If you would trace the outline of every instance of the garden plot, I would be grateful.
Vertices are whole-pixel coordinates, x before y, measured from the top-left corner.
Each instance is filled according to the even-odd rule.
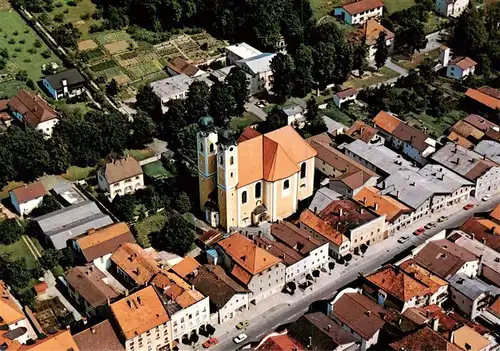
[[[112,55],[120,53],[125,51],[129,49],[130,45],[127,41],[123,40],[112,42],[104,45],[104,48]]]
[[[98,48],[98,46],[95,42],[94,40],[90,39],[86,40],[84,40],[79,42],[78,45],[78,51],[88,51],[93,50]]]
[[[96,40],[99,44],[104,45],[115,42],[120,41],[125,41],[130,43],[134,43],[133,39],[130,36],[127,32],[123,31],[116,31],[112,32],[104,32],[96,34],[95,37]]]

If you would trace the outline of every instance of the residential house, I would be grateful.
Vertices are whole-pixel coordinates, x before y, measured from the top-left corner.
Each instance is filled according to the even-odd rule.
[[[128,156],[124,158],[115,160],[112,162],[107,164],[102,168],[98,170],[97,175],[99,187],[102,190],[109,193],[108,198],[112,201],[116,195],[121,195],[130,194],[144,187],[144,181],[143,172],[141,166],[137,160],[131,156]]]
[[[470,277],[475,277],[478,275],[479,263],[479,258],[475,255],[452,242],[445,240],[436,240],[429,242],[413,251],[412,255],[414,260],[421,266],[438,276],[449,281],[451,277],[461,273]]]
[[[80,351],[110,350],[115,351],[121,351],[125,350],[123,346],[120,342],[109,320],[107,319],[90,327],[72,336]]]
[[[435,4],[437,12],[442,15],[446,17],[452,17],[456,18],[460,16],[467,8],[469,4],[469,0],[436,0]]]
[[[259,247],[246,237],[238,233],[235,233],[218,243],[221,264],[223,265],[233,278],[246,288],[251,291],[249,298],[251,303],[257,303],[263,299],[281,291],[285,283],[285,266],[280,258],[279,259],[263,248]]]
[[[428,162],[426,158],[436,150],[436,140],[429,137],[424,133],[418,129],[407,124],[395,116],[384,111],[381,111],[374,117],[373,122],[375,126],[380,132],[385,139],[386,142],[393,148],[398,150],[404,155],[415,161],[418,164],[422,166]]]
[[[314,213],[318,213],[329,205],[333,201],[344,197],[345,196],[332,190],[327,187],[322,187],[316,191],[312,200],[309,205],[308,209]]]
[[[290,351],[288,350],[304,351],[305,347],[297,340],[289,335],[286,331],[279,333],[275,332],[265,336],[261,341],[254,349],[261,351]]]
[[[32,92],[22,89],[16,95],[9,100],[8,104],[9,112],[19,121],[42,132],[46,138],[50,138],[52,134],[54,126],[58,123],[60,117],[54,109],[40,96]]]
[[[374,187],[365,186],[353,196],[353,199],[357,201],[364,206],[372,209],[379,216],[386,215],[386,227],[389,235],[391,235],[398,231],[406,225],[408,219],[411,215],[412,209],[408,207],[391,196],[382,194],[380,190]]]
[[[59,330],[52,334],[47,335],[44,339],[39,339],[33,344],[27,345],[23,345],[19,351],[42,351],[53,350],[57,351],[62,350],[68,351],[66,350],[80,351],[80,350],[72,336],[69,330]]]
[[[381,330],[385,323],[384,319],[385,311],[382,307],[366,296],[353,292],[342,292],[331,302],[331,312],[330,317],[345,330],[352,334],[356,340],[360,342],[360,350],[364,351],[377,344]]]
[[[129,285],[134,287],[139,286],[144,286],[148,284],[155,274],[159,272],[160,268],[158,263],[155,259],[153,255],[143,249],[138,245],[134,243],[124,243],[113,253],[110,259],[112,263],[111,270],[117,274],[121,279]]]
[[[348,157],[340,151],[331,146],[332,140],[326,133],[323,133],[309,138],[307,141],[316,151],[317,155],[315,159],[315,168],[322,173],[330,178],[329,188],[337,192],[352,197],[365,185],[375,185],[379,177],[375,172]]]
[[[500,293],[500,288],[495,287],[484,282],[478,278],[469,276],[467,274],[460,272],[448,279],[450,286],[450,296],[452,301],[457,305],[458,309],[467,315],[472,320],[474,320],[482,314],[484,309],[485,311]]]
[[[170,318],[171,329],[170,334],[172,340],[177,343],[184,339],[188,338],[192,333],[197,333],[200,327],[204,328],[210,322],[210,316],[209,297],[206,297],[176,274],[171,272],[161,271],[152,279],[151,284],[157,289]]]
[[[162,113],[166,113],[168,109],[167,103],[171,100],[182,99],[186,98],[190,86],[195,80],[185,74],[181,73],[182,74],[175,75],[171,77],[153,82],[150,85],[153,91],[159,99],[161,103]]]
[[[429,296],[428,300],[427,305],[435,305],[439,306],[448,299],[448,289],[449,285],[447,281],[434,274],[420,265],[416,261],[409,259],[399,264],[399,267],[406,273],[426,286],[429,292]]]
[[[3,134],[7,132],[7,130],[11,125],[13,118],[9,113],[8,110],[8,104],[9,100],[7,99],[0,99],[0,134]]]
[[[175,57],[168,62],[166,67],[169,75],[172,76],[183,74],[187,76],[193,78],[204,74],[206,73],[199,68],[180,57]]]
[[[500,128],[498,125],[476,114],[471,114],[466,117],[462,120],[483,132],[484,133],[492,129],[498,131]],[[489,91],[489,89],[487,88],[479,88],[485,91]],[[500,97],[500,92],[498,92],[498,96]]]
[[[171,267],[172,271],[179,276],[184,279],[189,279],[189,277],[193,275],[193,272],[196,272],[197,269],[201,267],[201,264],[191,256],[186,256],[180,261]]]
[[[414,211],[399,224],[408,226],[408,225],[418,219],[431,215],[465,201],[468,199],[473,188],[473,184],[469,181],[457,175],[441,166],[428,164],[420,170],[416,171],[408,169],[403,169],[396,172],[378,184],[382,194],[392,196],[412,209]]]
[[[478,276],[482,279],[500,288],[500,253],[490,248],[483,243],[479,241],[472,239],[472,234],[471,236],[461,231],[456,230],[452,232],[448,239],[463,248],[480,257],[479,272]]]
[[[367,58],[366,56],[368,62],[375,62],[375,56],[377,49],[377,41],[381,33],[384,32],[386,37],[385,38],[385,43],[389,51],[392,51],[394,44],[395,34],[380,24],[378,20],[374,19],[368,19],[358,30],[348,33],[348,40],[354,42],[358,44],[363,44],[367,46]]]
[[[299,201],[310,197],[313,193],[315,150],[290,126],[286,126],[263,135],[250,128],[246,129],[236,142],[231,133],[224,130],[217,134],[213,129],[203,127],[198,134],[198,164],[200,199],[200,207],[204,210],[207,203],[213,203],[212,208],[216,208],[215,217],[220,216],[220,225],[228,231],[233,227],[243,227],[269,220],[273,222],[287,217],[296,212]],[[202,123],[209,124],[214,122],[209,116]]]
[[[489,194],[494,194],[500,190],[500,165],[473,151],[452,143],[447,143],[431,157],[433,161],[440,164],[456,173],[475,184],[474,197],[481,198]]]
[[[32,339],[33,340],[37,339],[37,335],[33,329],[25,314],[24,314],[20,304],[13,296],[4,282],[0,280],[0,330],[7,330],[7,333],[3,335],[3,337],[12,341],[16,341],[21,344],[26,344],[28,340]]]
[[[307,345],[307,349],[318,350],[328,350],[339,351],[354,348],[356,340],[354,336],[341,327],[323,313],[319,312],[309,313],[302,316],[296,321],[289,326],[289,336],[290,336],[296,339],[303,345]]]
[[[109,259],[112,253],[116,251],[121,244],[128,243],[135,243],[135,240],[127,224],[123,222],[119,222],[97,229],[89,229],[84,235],[77,238],[72,241],[72,247],[82,258],[87,263],[93,262],[98,265],[107,268],[109,267]]]
[[[285,275],[286,273],[286,282],[293,281],[301,282],[306,280],[308,276],[312,277],[313,272],[318,273],[323,269],[327,269],[327,265],[329,260],[329,243],[320,241],[311,236],[309,232],[294,225],[288,222],[280,222],[271,225],[271,235],[276,241],[269,240],[264,237],[258,237],[254,239],[257,244],[265,248],[275,256],[281,258],[286,266]]]
[[[226,54],[227,60],[227,65],[234,65],[237,61],[251,58],[262,54],[262,52],[243,42],[229,46],[224,49]]]
[[[164,347],[173,348],[171,333],[171,326],[170,319],[165,306],[157,292],[153,286],[148,286],[110,305],[111,312],[117,324],[120,338],[122,343],[127,351],[136,351],[157,350]]]
[[[490,349],[491,343],[488,339],[484,337],[473,329],[466,325],[465,325],[453,331],[452,332],[450,341],[457,346],[464,350],[479,351],[487,351]]]
[[[377,134],[377,129],[371,126],[360,120],[356,120],[347,131],[346,134],[355,139],[359,139],[365,143],[370,143],[372,144],[379,143],[381,140],[383,145],[383,140]]]
[[[468,57],[458,57],[449,62],[447,69],[446,75],[447,77],[459,80],[468,76],[474,74],[476,66],[477,66],[477,62]]]
[[[13,206],[16,210],[21,216],[28,215],[34,209],[42,205],[44,195],[47,193],[45,188],[41,182],[33,182],[35,183],[26,184],[13,190],[9,191],[10,200]]]
[[[488,247],[500,253],[500,204],[486,216],[473,216],[460,226],[460,230],[468,234],[474,239],[479,241]]]
[[[271,69],[270,64],[276,54],[272,53],[263,53],[246,59],[242,59],[235,62],[236,66],[240,67],[243,71],[251,76],[249,83],[249,94],[253,95],[260,92],[267,91],[271,91],[272,85],[273,73]]]
[[[369,245],[382,240],[387,236],[385,221],[386,215],[379,216],[374,212],[351,199],[340,199],[333,202],[320,212],[318,216],[339,232],[348,238],[350,242],[350,249],[355,252],[363,245]]]
[[[482,140],[474,147],[474,151],[479,154],[494,162],[498,164],[500,164],[500,143],[496,141],[490,140]]]
[[[95,202],[87,200],[38,217],[34,219],[46,241],[52,245],[58,250],[67,247],[67,241],[85,233],[91,229],[97,229],[104,227],[113,223],[112,219],[107,215],[101,212]]]
[[[347,88],[338,92],[333,95],[333,101],[336,106],[340,108],[343,103],[350,101],[355,101],[357,97],[358,91],[356,88]]]
[[[500,91],[489,87],[483,87],[476,90],[477,89],[470,88],[466,91],[465,95],[470,99],[475,101],[476,105],[488,112],[493,112],[500,109]]]
[[[349,25],[362,24],[371,18],[375,18],[382,17],[384,4],[381,0],[360,0],[348,3],[340,7],[336,8],[334,14]]]
[[[436,350],[457,351],[463,351],[460,347],[456,346],[452,343],[448,342],[446,339],[427,326],[404,336],[400,339],[389,344],[390,350],[396,351],[407,350],[427,350],[432,349]]]
[[[484,136],[484,132],[472,125],[468,123],[464,120],[460,120],[455,123],[450,129],[450,134],[448,137],[449,140],[458,144],[468,149],[472,149]]]
[[[94,264],[90,263],[85,266],[77,266],[71,269],[66,275],[66,280],[68,283],[68,294],[77,304],[77,305],[87,316],[91,317],[99,315],[104,316],[107,312],[107,307],[109,302],[119,297],[121,292],[116,290],[113,286],[107,284],[107,276],[97,268]]]
[[[305,117],[306,109],[301,106],[297,104],[286,107],[281,108],[279,112],[284,119],[286,119],[288,125],[295,124],[300,124],[298,125],[305,123]]]
[[[197,268],[196,272],[188,280],[196,289],[209,298],[211,319],[217,323],[222,324],[237,317],[249,308],[249,301],[250,291],[241,285],[225,273],[224,269],[220,266],[216,265],[204,265]]]
[[[21,345],[18,341],[14,339],[12,333],[6,330],[0,330],[0,345],[2,345],[3,349],[7,351],[16,351],[20,350],[21,346]]]
[[[323,121],[324,121],[327,128],[327,133],[332,136],[335,136],[343,134],[348,128],[343,124],[339,122],[334,120],[331,118],[327,116],[322,116]]]
[[[301,213],[299,221],[299,227],[311,233],[316,240],[322,243],[327,243],[329,246],[329,255],[336,258],[343,257],[350,253],[351,245],[349,238],[336,229],[329,223],[325,221],[310,210],[306,209]]]
[[[72,68],[52,75],[47,76],[41,81],[49,96],[56,100],[66,97],[71,98],[83,94],[85,90],[85,78],[81,74],[76,68]]]

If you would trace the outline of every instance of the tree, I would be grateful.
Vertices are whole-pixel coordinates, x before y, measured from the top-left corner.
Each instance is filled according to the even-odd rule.
[[[381,31],[377,39],[376,46],[375,58],[375,62],[377,69],[379,69],[383,66],[384,66],[389,54],[389,51],[386,42],[386,33],[385,31]]]
[[[25,287],[29,281],[33,278],[39,278],[34,276],[33,271],[28,268],[26,261],[24,257],[15,259],[8,254],[4,253],[0,253],[0,278],[8,285],[15,289],[21,289]]]
[[[315,98],[313,97],[311,97],[307,102],[307,108],[306,106],[307,111],[305,115],[306,119],[306,121],[311,122],[316,118],[318,117],[319,112],[318,105]]]
[[[335,43],[331,42],[319,42],[315,47],[313,52],[314,60],[314,78],[322,89],[328,85],[334,82],[336,76],[337,64],[337,51]]]
[[[66,269],[70,267],[74,267],[77,261],[77,259],[74,252],[71,248],[67,247],[59,251],[60,255],[59,260],[59,264],[64,268],[62,269]]]
[[[328,129],[322,117],[318,115],[314,120],[307,125],[307,132],[311,135],[315,135],[320,134],[327,131]]]
[[[15,79],[19,81],[26,82],[29,78],[28,72],[25,70],[21,70],[17,72],[15,76]]]
[[[23,233],[23,227],[18,223],[16,219],[6,219],[0,222],[0,244],[7,245],[11,244],[18,241]]]
[[[436,64],[431,58],[425,58],[420,64],[418,67],[419,73],[419,75],[427,81],[429,82],[433,82],[437,77],[437,73],[435,72],[434,68]]]
[[[194,232],[184,218],[183,218],[178,214],[174,212],[169,215],[166,223],[159,235],[159,242],[162,248],[170,252],[183,256],[188,252],[194,240],[195,236]]]
[[[274,106],[270,113],[267,115],[266,120],[265,122],[258,124],[258,128],[261,133],[266,133],[280,128],[287,125],[287,118],[282,114],[280,109],[278,106]]]
[[[51,269],[55,267],[59,264],[59,260],[61,259],[61,254],[58,250],[51,248],[44,250],[40,259],[41,266],[45,269]]]
[[[106,93],[114,97],[115,96],[117,95],[119,91],[119,87],[117,81],[113,78],[106,86]]]
[[[293,60],[289,55],[278,53],[271,61],[270,65],[273,75],[272,90],[275,94],[279,102],[283,102],[291,95],[294,88],[294,78],[295,66]]]
[[[81,32],[76,28],[74,27],[72,23],[68,23],[57,26],[53,29],[52,34],[53,37],[58,44],[65,47],[73,49],[77,47],[79,40],[81,36]]]
[[[245,104],[248,100],[249,92],[248,85],[249,83],[247,79],[244,71],[238,67],[233,67],[230,71],[226,78],[226,84],[232,88],[234,99],[236,103],[235,113],[238,115],[242,115],[245,111]]]
[[[293,57],[295,65],[294,93],[298,96],[302,97],[306,95],[311,92],[313,80],[312,70],[314,66],[314,62],[311,47],[301,44],[298,48]]]
[[[396,33],[395,46],[403,50],[407,50],[411,57],[415,51],[418,51],[426,47],[428,40],[427,40],[424,28],[424,24],[417,19],[413,18],[404,26],[399,28]]]
[[[190,86],[187,95],[187,110],[188,112],[186,116],[188,124],[195,123],[203,116],[207,113],[210,101],[210,87],[203,81],[194,81]]]
[[[183,213],[187,212],[191,210],[191,203],[189,198],[186,192],[182,191],[177,196],[174,202],[175,209],[181,213]]]
[[[140,110],[133,116],[132,129],[133,132],[130,139],[130,143],[134,148],[138,148],[148,144],[152,142],[157,133],[157,127],[153,120],[144,112]]]
[[[335,263],[332,261],[331,260],[328,264],[328,267],[330,271],[334,269],[335,267]]]
[[[127,194],[122,196],[118,195],[113,199],[112,204],[114,214],[121,220],[127,222],[133,222],[135,215],[135,207],[137,202],[135,196],[132,194]]]
[[[233,91],[231,87],[222,83],[218,82],[211,86],[210,99],[210,113],[214,120],[217,125],[221,126],[232,117],[235,113],[236,106],[236,102],[233,95]]]
[[[60,204],[57,201],[54,196],[50,195],[45,195],[43,199],[42,204],[31,212],[31,216],[34,217],[38,217],[57,210],[61,208]]]
[[[450,47],[453,49],[456,55],[462,55],[476,57],[476,55],[482,52],[487,44],[488,40],[488,34],[482,17],[474,6],[471,6],[458,18],[456,24],[453,29],[449,42]]]
[[[143,85],[139,90],[136,96],[136,102],[135,107],[147,113],[153,120],[158,121],[162,119],[161,101],[149,85]]]
[[[353,51],[353,60],[352,67],[353,69],[357,69],[361,75],[363,74],[368,64],[367,62],[368,50],[368,46],[364,43],[366,43],[366,37],[363,37],[361,41],[358,45],[355,45],[352,51]]]

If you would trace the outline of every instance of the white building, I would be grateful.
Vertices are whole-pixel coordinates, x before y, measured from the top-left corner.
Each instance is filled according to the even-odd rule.
[[[299,105],[293,105],[288,107],[284,107],[279,111],[286,120],[287,124],[290,125],[295,123],[299,124],[299,125],[304,123],[305,121],[305,117],[306,109]]]
[[[272,86],[272,76],[273,74],[270,65],[272,59],[277,55],[272,53],[263,53],[256,56],[251,57],[247,59],[242,59],[235,62],[235,64],[239,67],[245,72],[251,75],[250,84],[250,95],[253,95],[259,92],[271,90]]]
[[[469,0],[436,0],[435,4],[436,6],[436,11],[440,14],[446,17],[459,17],[467,8],[469,4]]]
[[[144,181],[142,168],[137,160],[131,156],[125,157],[127,158],[116,160],[107,164],[97,171],[99,188],[104,191],[109,193],[108,198],[112,201],[116,195],[133,194],[135,191],[144,187]]]
[[[22,216],[29,214],[34,209],[42,205],[43,201],[43,198],[46,193],[46,189],[41,182],[35,182],[20,187],[13,190],[9,192],[11,203],[18,213]]]
[[[382,16],[383,12],[383,8],[384,4],[381,0],[358,0],[360,1],[355,1],[342,6],[342,7],[335,8],[335,16],[340,18],[348,24],[353,25],[358,24],[362,24],[371,18],[377,18]]]
[[[348,88],[334,94],[333,96],[333,100],[335,105],[340,108],[343,103],[350,101],[355,101],[357,97],[358,91],[356,88]]]
[[[251,58],[262,54],[262,52],[243,42],[226,47],[225,49],[227,60],[228,65],[234,65],[237,61]]]
[[[166,113],[168,111],[167,102],[171,100],[180,99],[186,98],[189,87],[194,81],[194,79],[184,74],[180,74],[174,76],[151,83],[150,86],[155,94],[157,95],[161,102],[162,113]]]
[[[446,75],[447,77],[459,80],[464,78],[475,73],[475,69],[478,63],[468,57],[458,57],[448,63]]]

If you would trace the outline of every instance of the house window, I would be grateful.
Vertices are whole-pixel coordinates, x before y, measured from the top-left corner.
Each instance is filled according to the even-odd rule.
[[[211,153],[215,152],[214,151],[214,145],[212,142],[209,147],[210,154]]]
[[[203,152],[203,144],[204,143],[200,142],[199,147],[200,151]]]
[[[300,173],[300,178],[302,179],[306,177],[306,163],[304,163],[306,162],[302,163]]]
[[[284,190],[289,189],[289,180],[287,180],[289,179],[285,180],[283,184],[283,188]]]
[[[222,154],[219,158],[219,162],[222,166],[223,162],[223,158]]]
[[[255,185],[255,196],[256,198],[260,198],[261,196],[261,188],[262,186],[260,182]]]
[[[232,155],[230,158],[230,165],[233,165],[234,163],[234,158]]]
[[[243,191],[242,194],[242,204],[248,203],[247,202],[247,191]]]

